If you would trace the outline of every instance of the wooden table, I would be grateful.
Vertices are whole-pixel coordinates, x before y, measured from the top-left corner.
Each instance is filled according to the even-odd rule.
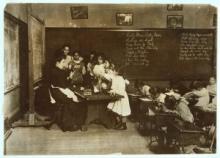
[[[113,122],[111,118],[111,113],[112,112],[108,111],[107,106],[109,102],[118,100],[119,99],[124,97],[120,95],[116,95],[112,96],[108,93],[94,93],[91,95],[85,95],[84,96],[83,91],[74,91],[76,95],[82,99],[85,103],[88,108],[87,113],[87,117],[85,123],[85,127],[88,128],[88,125],[91,123],[96,123],[101,124],[108,128],[110,128],[113,126]]]

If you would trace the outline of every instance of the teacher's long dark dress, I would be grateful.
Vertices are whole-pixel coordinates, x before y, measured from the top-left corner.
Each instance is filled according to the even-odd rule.
[[[51,84],[53,88],[51,88],[51,92],[52,96],[58,104],[62,104],[63,105],[62,109],[61,116],[58,123],[60,125],[61,129],[65,131],[70,130],[74,130],[77,124],[79,127],[83,125],[85,121],[86,118],[87,108],[82,102],[75,102],[71,99],[73,98],[68,98],[65,94],[61,92],[59,88],[67,88],[71,86],[67,80],[68,72],[64,70],[62,70],[56,67],[55,66],[52,70],[51,75]]]

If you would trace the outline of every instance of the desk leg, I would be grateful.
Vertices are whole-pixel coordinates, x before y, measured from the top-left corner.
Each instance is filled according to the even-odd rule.
[[[88,124],[86,122],[85,124],[81,126],[81,131],[87,131],[88,129]]]
[[[157,141],[153,140],[153,136],[156,140],[156,136],[154,136],[154,132],[153,127],[154,124],[152,118],[148,117],[148,121],[150,122],[150,141],[149,145],[150,145],[154,142],[155,142]],[[155,126],[154,128],[156,128]]]
[[[182,134],[180,134],[179,144],[180,150],[181,153],[185,153],[185,151],[183,141],[184,141],[182,137]]]
[[[87,102],[87,115],[86,116],[85,127],[89,128],[88,127],[88,125],[93,121],[97,120],[99,114],[99,110],[98,107],[99,109],[98,105],[97,105],[94,103],[89,102],[88,104]]]

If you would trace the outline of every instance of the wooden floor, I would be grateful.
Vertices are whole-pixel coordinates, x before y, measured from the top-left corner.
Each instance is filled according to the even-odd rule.
[[[63,132],[54,124],[51,130],[47,130],[42,127],[34,128],[23,128],[21,127],[13,129],[13,133],[9,138],[7,142],[7,155],[40,155],[45,154],[55,155],[63,154],[67,155],[95,154],[152,154],[148,146],[149,142],[149,138],[145,136],[141,136],[136,129],[134,123],[128,122],[128,130],[124,131],[119,131],[106,129],[100,125],[96,125],[94,124],[90,125],[88,131],[84,132],[79,131],[73,132]]]

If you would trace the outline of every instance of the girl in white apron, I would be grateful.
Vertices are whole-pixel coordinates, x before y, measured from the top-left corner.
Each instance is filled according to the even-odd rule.
[[[109,109],[115,113],[117,114],[116,120],[117,118],[117,123],[115,129],[121,130],[125,130],[127,129],[126,122],[126,117],[130,115],[131,113],[130,105],[129,103],[128,96],[126,90],[126,84],[128,84],[128,81],[126,80],[115,71],[114,70],[112,76],[111,74],[111,79],[112,83],[110,92],[112,95],[117,94],[121,95],[124,97],[116,101],[110,102],[107,107]]]

